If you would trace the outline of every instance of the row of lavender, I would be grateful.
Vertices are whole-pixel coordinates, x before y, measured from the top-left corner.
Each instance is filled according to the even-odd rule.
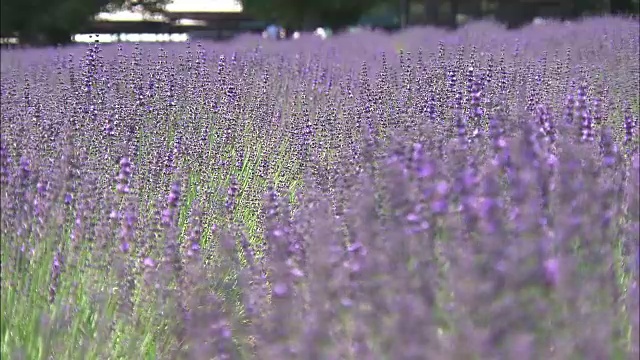
[[[1,356],[11,358],[91,358],[310,359],[627,358],[638,355],[639,334],[640,164],[638,136],[640,46],[637,20],[597,18],[574,24],[551,24],[507,32],[490,23],[474,23],[454,33],[418,28],[393,36],[369,33],[273,44],[246,37],[227,44],[100,46],[2,52],[1,192],[2,286]]]

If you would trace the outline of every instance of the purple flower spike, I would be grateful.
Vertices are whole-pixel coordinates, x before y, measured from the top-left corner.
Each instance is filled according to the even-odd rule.
[[[560,276],[560,272],[561,268],[559,259],[555,258],[550,258],[544,261],[543,266],[545,278],[548,285],[553,287],[559,284]]]
[[[117,183],[116,188],[117,192],[122,195],[130,193],[129,183],[132,176],[134,166],[127,157],[123,157],[119,162],[120,168],[119,174],[117,175],[116,180]]]
[[[155,267],[155,262],[152,258],[148,257],[145,257],[142,262],[144,266],[148,268]]]
[[[181,190],[180,183],[176,181],[176,182],[173,183],[171,187],[170,192],[167,198],[167,203],[169,208],[174,209],[178,207],[180,202]]]

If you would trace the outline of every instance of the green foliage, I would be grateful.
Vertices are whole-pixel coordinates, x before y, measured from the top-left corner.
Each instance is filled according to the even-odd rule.
[[[356,23],[362,15],[381,3],[388,2],[388,0],[327,0],[323,1],[311,0],[239,0],[245,11],[258,19],[272,21],[287,27],[299,29],[309,30],[319,26],[326,26],[337,29]]]

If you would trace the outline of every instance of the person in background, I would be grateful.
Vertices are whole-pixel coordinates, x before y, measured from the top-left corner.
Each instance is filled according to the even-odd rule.
[[[273,40],[278,40],[280,37],[280,28],[274,24],[270,24],[263,33],[263,38]]]

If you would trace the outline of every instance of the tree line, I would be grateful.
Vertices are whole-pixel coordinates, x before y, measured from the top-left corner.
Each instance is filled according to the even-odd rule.
[[[338,30],[358,23],[365,15],[393,16],[398,22],[398,27],[413,24],[426,24],[456,28],[458,16],[462,14],[472,19],[491,16],[511,27],[520,26],[530,21],[536,16],[570,19],[587,14],[615,13],[638,14],[640,0],[237,0],[243,7],[246,13],[257,20],[269,21],[290,29],[309,30],[322,26]],[[168,0],[1,0],[0,5],[0,33],[3,37],[14,36],[19,38],[21,43],[47,44],[69,43],[71,34],[78,33],[90,23],[94,15],[102,11],[111,11],[119,9],[134,9],[151,13],[161,13]]]
[[[433,25],[455,28],[458,24],[458,15],[465,15],[470,18],[482,18],[489,15],[511,27],[521,26],[539,16],[549,18],[574,19],[584,15],[595,15],[611,13],[620,14],[638,14],[640,0],[319,0],[242,0],[245,10],[255,17],[276,22],[284,26],[299,29],[312,29],[318,26],[326,26],[337,29],[353,24],[367,14],[374,13],[396,14],[401,27],[412,24]]]
[[[492,16],[498,21],[504,23],[510,27],[520,26],[531,21],[536,17],[554,18],[565,20],[574,19],[584,15],[619,14],[638,14],[638,0],[446,0],[421,0],[425,14],[425,23],[453,27],[457,26],[456,15],[463,14],[471,18],[481,18],[488,15]],[[442,7],[446,8],[443,14]]]

